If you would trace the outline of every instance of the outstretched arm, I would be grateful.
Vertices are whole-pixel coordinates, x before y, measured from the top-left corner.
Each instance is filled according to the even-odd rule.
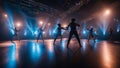
[[[68,30],[62,27],[61,28],[61,29],[66,30]]]
[[[66,28],[67,31],[70,26],[70,23]]]

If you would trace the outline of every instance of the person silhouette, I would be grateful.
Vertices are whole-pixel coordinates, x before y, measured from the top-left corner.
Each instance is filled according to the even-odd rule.
[[[113,29],[111,28],[110,27],[109,34],[109,38],[111,41],[113,33]]]
[[[89,36],[88,41],[91,39],[93,39],[95,42],[94,31],[93,27],[92,26],[89,30],[88,28],[89,32]]]
[[[61,27],[61,24],[58,24],[57,32],[54,39],[54,43],[53,43],[55,46],[56,39],[60,36],[62,42],[62,36],[61,32],[62,28],[63,30],[67,30],[65,28]]]
[[[43,32],[43,29],[41,28],[40,27],[38,31],[39,33],[38,32],[37,42],[38,42],[40,35],[43,41],[44,44]]]
[[[16,26],[14,29],[13,27],[14,33],[12,40],[11,38],[11,42],[13,42],[13,39],[14,38],[19,36],[18,35],[18,34],[20,30],[17,30]],[[18,40],[20,41],[19,37]]]
[[[71,22],[68,26],[67,29],[70,27],[71,30],[70,31],[68,40],[67,45],[67,49],[69,46],[69,44],[71,39],[74,34],[78,42],[80,47],[82,47],[80,41],[77,31],[76,27],[78,27],[76,26],[80,27],[80,25],[74,22],[77,20],[74,18],[73,19],[72,17]]]

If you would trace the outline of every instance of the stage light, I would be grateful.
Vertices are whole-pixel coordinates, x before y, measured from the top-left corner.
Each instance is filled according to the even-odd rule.
[[[42,25],[43,23],[43,21],[39,21],[39,25]]]
[[[27,35],[27,31],[25,31],[24,34],[25,37]]]
[[[117,30],[118,33],[120,30],[118,29]]]
[[[16,27],[20,27],[21,25],[20,21],[19,23],[18,21],[16,24]]]
[[[37,35],[38,35],[38,31],[35,31],[34,34]]]
[[[86,30],[83,30],[83,34],[86,34]]]
[[[118,32],[120,32],[120,28],[118,26],[117,31]]]
[[[3,15],[5,16],[3,17],[8,18],[8,15],[6,14]]]
[[[65,28],[68,26],[65,24],[62,26]]]
[[[105,15],[110,15],[110,11],[111,12],[108,8],[106,11],[105,9]]]
[[[43,34],[45,34],[45,31],[43,31]]]
[[[53,30],[54,35],[56,32],[57,34],[56,30]]]

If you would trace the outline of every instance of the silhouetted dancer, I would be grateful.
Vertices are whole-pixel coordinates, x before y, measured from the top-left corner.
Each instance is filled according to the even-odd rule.
[[[92,26],[89,30],[89,36],[88,41],[91,39],[93,39],[95,43],[94,31],[93,27]]]
[[[13,38],[18,37],[18,34],[20,30],[17,30],[16,26],[13,30],[14,30],[14,34],[12,40],[11,38],[11,42],[13,42]],[[18,40],[20,41],[19,37]]]
[[[67,30],[62,27],[61,28],[61,24],[58,24],[57,32],[54,39],[54,43],[52,44],[56,45],[55,44],[56,39],[60,36],[62,42],[62,36],[61,31],[62,29]]]
[[[42,39],[44,44],[43,32],[43,29],[41,28],[40,27],[38,32],[40,33],[38,33],[37,42],[38,42],[40,36]]]
[[[75,35],[76,38],[79,43],[79,46],[82,47],[80,41],[77,31],[76,27],[78,27],[76,26],[80,27],[80,25],[74,22],[76,21],[74,18],[70,21],[72,22],[68,25],[67,29],[70,27],[71,28],[68,41],[67,44],[67,48],[68,48],[70,41],[73,35]]]
[[[110,35],[109,33],[109,39],[112,40],[113,30],[111,27],[109,31]]]

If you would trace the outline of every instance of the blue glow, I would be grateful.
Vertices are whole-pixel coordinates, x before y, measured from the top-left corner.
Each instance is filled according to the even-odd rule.
[[[15,31],[10,29],[10,30],[13,36],[15,33]]]
[[[35,31],[34,34],[37,35],[38,35],[38,31]]]
[[[117,32],[120,32],[120,29],[118,27]]]
[[[49,32],[49,36],[52,36],[52,32],[50,28]]]
[[[28,20],[26,20],[26,24],[27,28],[32,34],[33,36],[34,34],[31,22]]]
[[[15,28],[14,25],[12,12],[8,9],[6,9],[8,17],[7,20],[7,24],[8,28],[12,34],[13,36],[14,34],[15,33],[13,29]]]
[[[8,67],[6,68],[16,68],[16,45],[14,44],[9,48],[8,55],[8,62],[6,66]]]
[[[56,30],[53,30],[54,35],[56,32],[57,34]]]
[[[103,34],[106,35],[107,29],[109,24],[107,24],[109,23],[105,21],[103,25],[104,26],[103,29]]]
[[[84,29],[82,33],[85,35],[86,35],[87,31],[86,33],[86,29],[85,31]]]
[[[85,29],[82,30],[82,35],[83,37],[87,37],[89,33],[89,31]]]
[[[120,32],[120,26],[117,27],[117,32]]]
[[[97,31],[94,31],[94,34],[97,35]]]
[[[106,31],[103,31],[103,35],[106,35]]]
[[[98,38],[97,40],[96,38],[95,42],[99,42]]]
[[[82,32],[83,36],[86,36],[87,34],[86,25],[87,27],[86,21],[85,23],[84,21],[83,26]]]
[[[84,52],[86,49],[86,42],[84,41],[82,41],[82,44],[83,48],[82,48]]]
[[[45,34],[45,31],[43,31],[43,34]]]
[[[63,31],[60,33],[64,34],[65,30],[61,30]]]
[[[64,38],[62,41],[62,49],[63,53],[66,47],[66,40]]]
[[[99,41],[98,39],[95,40],[94,49],[96,49]]]
[[[55,28],[53,30],[53,34],[56,34],[57,32],[57,27],[59,26],[55,26]]]
[[[60,23],[60,19],[57,19],[55,26],[55,28],[53,30],[53,34],[56,34],[57,32],[57,28],[58,28],[57,24]]]
[[[33,47],[29,50],[31,50],[30,54],[31,52],[31,57],[32,61],[36,63],[39,62],[39,59],[42,58],[42,52],[43,54],[41,47],[40,48],[41,45],[36,44],[38,43],[32,42],[31,45],[32,43],[31,47]]]
[[[27,34],[27,31],[25,29],[24,36],[28,35]]]

